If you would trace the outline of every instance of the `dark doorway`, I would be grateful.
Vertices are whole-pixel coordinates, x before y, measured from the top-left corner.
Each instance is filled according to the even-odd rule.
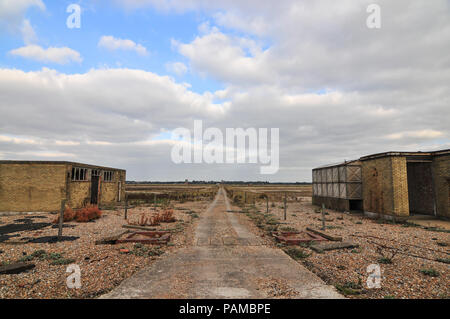
[[[352,211],[363,211],[363,204],[362,200],[349,200],[349,210]]]
[[[98,200],[99,184],[99,176],[91,176],[91,204],[98,204]]]
[[[431,162],[427,162],[407,162],[407,170],[408,192],[410,214],[417,214],[434,215],[434,202],[433,183]]]

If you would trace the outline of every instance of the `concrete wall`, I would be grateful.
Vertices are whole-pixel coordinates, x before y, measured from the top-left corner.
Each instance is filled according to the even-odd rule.
[[[61,201],[66,195],[66,165],[62,164],[37,164],[32,163],[28,164],[0,164],[0,211],[22,212],[43,211],[59,211],[61,205]]]
[[[436,204],[437,215],[440,216],[450,218],[449,205],[450,207],[450,155],[443,155],[434,157],[432,166],[433,168],[433,175],[435,188]]]

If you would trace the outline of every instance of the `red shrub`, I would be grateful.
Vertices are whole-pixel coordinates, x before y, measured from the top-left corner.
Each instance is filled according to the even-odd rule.
[[[70,207],[66,207],[63,216],[63,222],[68,222],[74,220],[76,217],[76,212],[71,209]],[[59,213],[58,216],[52,222],[56,224],[59,223],[59,217],[60,219]]]
[[[171,210],[165,210],[159,215],[160,217],[160,221],[163,222],[169,223],[177,221],[176,220],[176,218],[172,215],[174,214],[173,210],[169,209]]]
[[[74,220],[78,222],[88,222],[91,220],[97,219],[101,217],[102,213],[97,206],[92,205],[88,205],[88,206],[79,210],[74,211],[69,207],[66,208],[64,212],[64,216],[63,220],[64,222],[68,222]],[[52,223],[59,223],[59,216],[54,219]]]
[[[146,215],[143,212],[143,215],[142,213],[138,222],[138,225],[143,226],[145,226],[147,224],[148,218],[144,216]]]

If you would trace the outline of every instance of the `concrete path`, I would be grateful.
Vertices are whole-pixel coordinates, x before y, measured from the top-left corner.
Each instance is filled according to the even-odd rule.
[[[234,213],[227,213],[230,207],[225,191],[221,188],[206,212],[202,214],[195,232],[194,245],[180,250],[175,253],[167,255],[150,266],[126,280],[119,286],[101,298],[270,298],[277,297],[300,298],[343,298],[333,287],[325,284],[321,279],[293,260],[280,249],[265,246],[260,238],[254,235],[242,224]]]

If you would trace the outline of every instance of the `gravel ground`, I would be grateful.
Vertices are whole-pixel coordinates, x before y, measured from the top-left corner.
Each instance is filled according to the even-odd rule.
[[[48,256],[62,255],[62,261],[71,260],[81,268],[81,289],[69,289],[66,284],[66,279],[70,274],[65,272],[67,265],[52,265],[49,258],[44,259],[34,258],[32,262],[37,266],[33,269],[20,274],[8,275],[0,275],[0,298],[93,298],[112,289],[125,279],[157,260],[161,256],[140,256],[139,252],[146,252],[141,249],[136,249],[133,243],[110,245],[95,245],[95,241],[119,231],[124,230],[121,226],[126,223],[123,217],[123,211],[104,211],[103,217],[93,222],[85,223],[69,222],[64,225],[75,226],[64,228],[63,236],[78,236],[78,240],[53,243],[35,243],[7,244],[12,241],[20,242],[22,238],[33,238],[57,235],[58,229],[48,227],[38,230],[17,232],[9,235],[19,235],[4,242],[0,242],[0,263],[11,263],[20,259],[26,257],[39,250],[45,250]],[[174,212],[177,221],[173,223],[164,223],[156,229],[177,229],[173,232],[169,245],[160,247],[160,251],[165,252],[176,250],[192,242],[192,230],[198,220],[192,212],[202,213],[209,202],[200,201],[196,202],[178,203]],[[155,211],[150,207],[139,207],[128,210],[130,220],[143,213],[151,213]],[[0,227],[12,223],[16,220],[31,217],[27,216],[14,216],[0,217]],[[51,222],[56,215],[38,213],[39,218],[33,218],[34,223]],[[129,249],[129,253],[120,252],[120,249]],[[156,247],[151,245],[145,245],[151,249]]]
[[[327,209],[326,222],[326,233],[343,237],[343,240],[357,243],[361,246],[356,249],[342,249],[318,253],[308,248],[301,248],[311,256],[298,260],[329,284],[338,285],[352,289],[345,289],[345,294],[351,298],[450,298],[450,279],[449,264],[434,261],[439,258],[449,260],[450,233],[427,230],[419,227],[406,227],[400,224],[391,224],[369,219],[361,215],[353,215]],[[310,198],[306,197],[300,202],[288,203],[287,220],[283,221],[284,211],[281,203],[275,203],[275,207],[270,207],[270,212],[274,214],[282,223],[281,227],[291,227],[301,231],[310,226],[319,230],[322,225],[320,213],[316,213],[317,207],[312,205]],[[367,268],[371,264],[379,264],[381,269],[381,289],[368,289],[366,283],[368,275]],[[392,256],[394,250],[399,250],[392,259],[392,264],[386,264],[380,263],[380,258]],[[439,274],[436,278],[421,273],[422,269],[434,269]],[[266,203],[257,203],[257,209],[262,212],[266,211]],[[251,228],[266,238],[267,234],[258,228]],[[381,246],[386,246],[396,248],[392,249]]]

